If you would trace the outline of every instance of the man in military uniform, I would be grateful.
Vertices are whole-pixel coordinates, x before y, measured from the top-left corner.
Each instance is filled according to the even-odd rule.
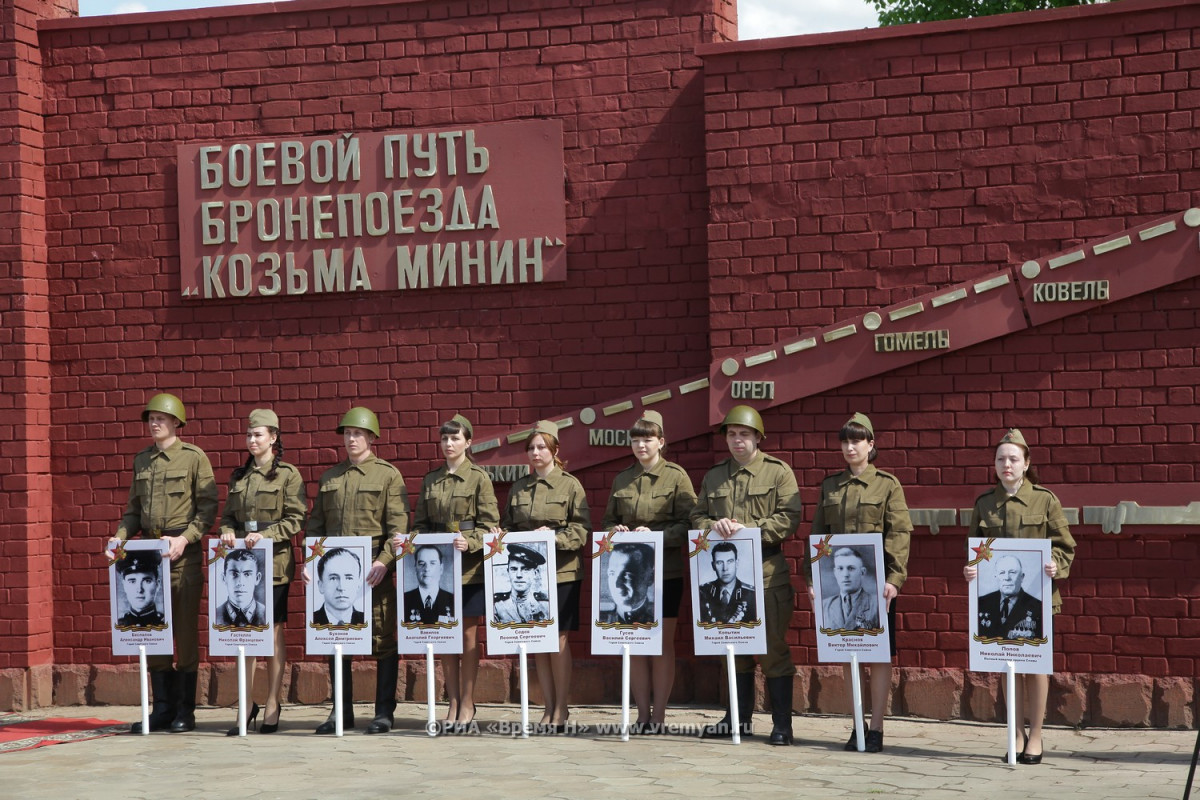
[[[733,623],[752,622],[757,620],[755,591],[753,586],[742,582],[737,576],[738,555],[736,545],[731,542],[720,542],[711,548],[712,566],[717,579],[701,585],[698,591],[700,600],[700,620],[707,623]]]
[[[995,576],[999,586],[998,590],[979,597],[977,604],[978,621],[977,634],[980,638],[1023,639],[1036,639],[1042,637],[1043,610],[1041,601],[1023,590],[1024,570],[1017,556],[1007,554],[999,557],[995,564]]]
[[[394,535],[408,533],[409,509],[404,478],[394,466],[374,455],[372,448],[380,433],[378,418],[369,408],[355,407],[346,412],[336,429],[343,437],[347,458],[321,475],[318,494],[307,524],[306,536],[371,536],[374,559],[365,579],[372,588],[373,655],[377,660],[376,696],[373,720],[366,729],[367,734],[388,733],[394,724],[398,675],[397,627],[394,589],[385,578],[394,573],[394,550],[391,540]],[[343,728],[354,728],[352,677],[349,656],[343,658]],[[332,713],[315,731],[319,734],[330,734],[336,731],[336,719]],[[331,655],[329,665],[332,686],[334,663]]]
[[[879,605],[876,593],[864,589],[864,579],[867,573],[864,557],[852,547],[840,547],[833,554],[833,573],[839,591],[826,599],[823,608],[823,618],[824,627],[835,630],[879,629],[880,625]]]
[[[545,557],[530,545],[516,543],[505,546],[508,556],[506,569],[511,591],[495,593],[493,599],[493,619],[499,623],[523,623],[544,621],[551,618],[548,595],[539,590],[541,569],[546,562]]]
[[[782,553],[781,543],[793,534],[801,519],[801,503],[794,473],[788,465],[758,449],[766,432],[760,414],[750,406],[738,405],[729,410],[721,426],[731,457],[717,464],[705,475],[691,518],[693,527],[711,532],[721,539],[729,539],[744,527],[757,527],[761,532],[767,654],[758,657],[765,677],[772,707],[773,726],[769,742],[774,745],[791,745],[792,680],[796,671],[786,637],[793,609],[793,594],[787,562]],[[754,656],[737,656],[735,670],[738,706],[743,735],[751,735],[751,716],[754,700]],[[731,712],[727,710],[726,718],[715,725],[705,726],[704,737],[728,737],[732,735]]]
[[[454,616],[454,595],[441,587],[441,578],[443,570],[442,554],[438,547],[433,545],[423,545],[417,547],[413,554],[417,587],[405,592],[403,598],[403,618],[406,623],[413,624],[430,625],[451,620]]]
[[[158,608],[156,599],[161,586],[161,576],[160,569],[161,557],[158,552],[134,551],[117,563],[116,568],[123,594],[128,604],[128,610],[116,622],[118,628],[127,629],[131,628],[148,629],[165,626],[165,614]]]
[[[218,494],[211,464],[201,449],[178,439],[178,433],[186,424],[186,409],[179,398],[167,392],[154,395],[141,414],[153,443],[135,456],[132,483],[124,515],[113,537],[108,540],[109,549],[133,535],[165,540],[171,565],[171,581],[175,669],[170,655],[148,657],[155,705],[149,719],[150,730],[190,731],[195,728],[195,697],[199,664],[198,627],[200,600],[203,585],[201,538],[212,526],[216,516]],[[133,733],[141,733],[140,721],[131,727]]]
[[[620,543],[615,545],[608,557],[607,574],[610,595],[615,603],[615,609],[600,612],[599,621],[603,623],[634,624],[651,623],[655,621],[653,592],[654,582],[654,548],[648,543]]]
[[[247,549],[229,551],[223,560],[223,579],[226,589],[226,600],[217,607],[213,624],[222,627],[241,629],[256,627],[266,627],[265,607],[255,596],[261,573],[255,551]]]

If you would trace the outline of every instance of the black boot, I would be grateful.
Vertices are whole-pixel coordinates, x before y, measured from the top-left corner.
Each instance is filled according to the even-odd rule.
[[[168,730],[175,716],[177,700],[176,694],[178,674],[173,670],[150,672],[150,680],[153,704],[149,719],[149,731],[154,732]],[[142,724],[139,720],[131,725],[130,732],[134,734],[142,734]]]
[[[174,720],[170,726],[170,732],[187,732],[195,729],[195,718],[196,696],[198,672],[184,672],[178,674],[178,703]]]
[[[355,726],[353,703],[353,684],[351,664],[351,658],[343,655],[342,663],[343,682],[342,686],[343,730],[352,730]],[[335,709],[331,709],[330,713],[326,720],[316,728],[315,733],[321,735],[335,734],[337,721]],[[335,657],[331,656],[328,661],[332,694],[334,679]]]
[[[741,737],[752,737],[752,716],[755,697],[754,672],[748,673],[736,673],[735,678]],[[731,711],[727,710],[726,714],[718,723],[706,726],[702,729],[701,738],[731,738],[733,734],[731,718]]]
[[[369,734],[389,733],[394,723],[394,712],[397,704],[396,697],[398,678],[398,655],[394,654],[389,656],[385,656],[377,661],[377,681],[374,717],[365,732]]]
[[[771,704],[771,710],[773,726],[769,741],[770,745],[789,746],[793,743],[792,722],[793,678],[789,676],[766,678],[766,685]]]

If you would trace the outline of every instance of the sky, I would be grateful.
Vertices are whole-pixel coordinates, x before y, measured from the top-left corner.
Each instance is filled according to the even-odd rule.
[[[738,0],[740,36],[742,40],[788,36],[800,34],[858,29],[878,26],[877,14],[867,0]],[[80,13],[84,16],[160,11],[219,6],[246,5],[263,0],[79,0]]]

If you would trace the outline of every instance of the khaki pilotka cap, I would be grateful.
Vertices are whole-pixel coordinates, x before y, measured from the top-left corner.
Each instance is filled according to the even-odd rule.
[[[269,409],[260,409],[251,410],[248,419],[248,424],[249,428],[264,427],[279,429],[279,419],[275,412]]]
[[[874,440],[874,433],[872,423],[868,417],[860,412],[856,412],[847,422],[846,424],[854,423],[859,425],[866,429],[870,438]]]
[[[659,412],[651,410],[646,410],[640,416],[639,421],[643,421],[657,425],[659,429],[665,432],[662,415]]]
[[[1010,428],[1004,436],[1000,440],[997,446],[1008,443],[1017,445],[1028,451],[1028,446],[1021,432],[1015,428]]]
[[[539,420],[535,426],[532,435],[540,434],[552,436],[557,442],[559,433],[558,426],[554,422],[546,420]]]
[[[457,422],[463,429],[467,439],[473,439],[473,428],[469,420],[460,413],[456,413],[449,422]]]

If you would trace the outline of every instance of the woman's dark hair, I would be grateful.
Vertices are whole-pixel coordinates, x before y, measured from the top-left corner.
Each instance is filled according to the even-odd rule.
[[[267,427],[268,431],[276,436],[276,440],[272,446],[274,457],[270,470],[265,475],[266,481],[273,481],[277,475],[278,468],[284,449],[281,434],[277,428]],[[255,457],[251,454],[242,466],[235,469],[231,477],[231,483],[238,481],[248,473],[255,465]]]
[[[439,430],[439,440],[442,435],[461,433],[466,441],[470,442],[472,438],[464,426],[460,423],[454,420],[449,420],[442,425]],[[465,452],[466,459],[474,464],[469,446]]]
[[[874,444],[873,436],[867,428],[857,422],[849,421],[842,426],[839,435],[839,441],[858,441],[867,440],[873,442],[867,459],[869,463],[873,463],[877,457],[878,453],[877,449]]]
[[[664,438],[662,428],[657,424],[644,419],[639,419],[629,431],[630,438],[643,438],[648,437],[661,439]]]

